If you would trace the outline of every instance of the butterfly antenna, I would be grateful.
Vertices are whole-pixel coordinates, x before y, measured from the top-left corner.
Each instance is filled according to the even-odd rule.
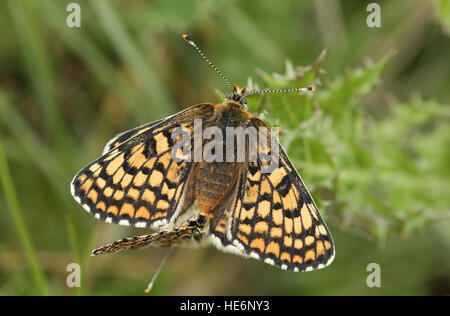
[[[194,47],[197,51],[206,61],[220,76],[225,82],[231,91],[232,89],[232,87],[229,81],[228,80],[216,66],[211,62],[210,61],[201,50],[195,43],[188,34],[183,34],[182,36],[188,43]]]
[[[269,89],[251,91],[244,94],[243,97],[244,97],[255,94],[266,93],[288,92],[300,91],[301,92],[314,92],[317,90],[313,87],[309,86],[308,87],[300,88],[289,89],[271,90],[267,90]]]
[[[172,252],[173,246],[171,246],[161,262],[154,275],[150,282],[145,290],[145,293],[148,294],[151,290],[155,281],[163,267],[167,260],[171,252]]]

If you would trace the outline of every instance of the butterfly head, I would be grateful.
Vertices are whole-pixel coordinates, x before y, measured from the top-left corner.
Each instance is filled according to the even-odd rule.
[[[245,98],[245,93],[246,87],[240,88],[235,84],[233,86],[232,93],[231,93],[226,96],[226,100],[229,100],[237,102],[246,106],[247,102]]]

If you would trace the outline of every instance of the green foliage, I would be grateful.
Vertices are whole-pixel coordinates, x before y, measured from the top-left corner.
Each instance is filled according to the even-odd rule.
[[[335,239],[337,254],[335,262],[325,270],[306,274],[291,274],[254,261],[220,253],[214,249],[176,250],[155,285],[154,294],[288,295],[309,294],[447,294],[450,282],[449,188],[450,184],[449,149],[450,51],[448,1],[407,0],[382,2],[382,29],[371,29],[365,26],[365,3],[360,1],[335,1],[333,6],[320,5],[323,1],[182,1],[168,0],[127,2],[102,0],[77,0],[82,9],[82,28],[66,27],[66,6],[70,1],[48,0],[7,0],[0,3],[0,28],[4,30],[0,44],[0,294],[57,294],[72,295],[95,294],[141,294],[165,251],[152,249],[96,258],[89,257],[91,249],[117,239],[147,232],[101,223],[86,214],[70,195],[69,183],[78,170],[99,155],[105,143],[117,133],[163,117],[200,102],[221,102],[225,94],[221,80],[179,36],[187,31],[229,79],[241,86],[277,89],[314,85],[318,91],[301,95],[294,93],[249,96],[249,110],[280,130],[280,140],[317,202]],[[365,285],[366,265],[375,261],[382,266],[382,289],[370,289]],[[82,288],[66,288],[66,264],[78,262],[82,270]]]
[[[450,4],[448,1],[444,0],[435,0],[435,4],[437,12],[440,16],[440,21],[442,22],[443,26],[446,30],[447,34],[448,33],[450,32]]]
[[[448,146],[450,136],[448,132],[449,106],[433,102],[426,102],[420,99],[413,99],[404,104],[393,104],[391,110],[382,117],[375,117],[362,103],[362,98],[375,88],[384,68],[388,66],[389,57],[385,57],[374,63],[369,63],[323,85],[319,85],[316,95],[298,97],[275,94],[268,96],[264,106],[267,114],[263,116],[273,126],[282,126],[281,140],[297,168],[303,171],[305,181],[313,187],[319,186],[333,194],[331,200],[322,201],[331,208],[350,226],[379,239],[384,239],[391,233],[407,234],[415,229],[419,229],[429,222],[447,219],[449,215],[447,207],[450,203],[448,192],[450,186],[448,160],[450,153]],[[306,85],[318,80],[320,71],[317,67],[295,68],[288,62],[285,76],[260,75],[267,86],[290,88]],[[261,105],[251,105],[252,109],[258,109]],[[315,64],[320,66],[321,56]]]

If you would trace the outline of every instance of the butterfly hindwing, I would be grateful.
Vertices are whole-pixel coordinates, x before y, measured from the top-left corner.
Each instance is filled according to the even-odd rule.
[[[151,123],[121,134],[112,139],[105,148],[104,154],[98,159],[85,167],[76,175],[71,184],[71,190],[74,197],[89,213],[104,221],[126,225],[155,228],[174,222],[181,209],[187,209],[183,198],[190,174],[193,168],[193,164],[184,160],[178,162],[172,159],[172,149],[175,142],[171,137],[173,129],[182,126],[192,130],[194,119],[208,116],[213,110],[213,106],[209,104],[201,104],[190,108],[164,120]]]
[[[220,249],[255,258],[284,269],[295,271],[307,271],[322,268],[331,263],[334,257],[334,248],[331,236],[302,180],[276,139],[272,138],[277,142],[279,154],[278,167],[270,173],[263,173],[261,167],[268,164],[259,158],[254,162],[249,162],[241,177],[235,201],[232,205],[226,229],[219,231],[215,227],[211,227],[212,241]],[[249,124],[257,128],[263,127],[270,131],[263,121],[254,117]],[[269,154],[271,146],[258,149]]]

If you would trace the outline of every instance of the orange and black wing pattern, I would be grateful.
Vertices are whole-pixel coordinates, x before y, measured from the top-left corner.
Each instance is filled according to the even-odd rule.
[[[283,269],[294,271],[309,271],[322,268],[330,264],[334,258],[335,253],[332,237],[321,216],[312,198],[286,154],[274,137],[278,145],[279,157],[278,165],[275,170],[269,173],[263,173],[260,168],[268,163],[259,159],[255,162],[248,163],[246,169],[242,172],[233,206],[229,206],[228,217],[218,221],[218,225],[210,227],[210,240],[213,245],[224,251],[258,259]],[[252,118],[250,124],[255,127],[265,127],[270,130],[261,119]],[[258,149],[270,154],[270,146]]]
[[[128,140],[141,134],[160,124],[160,123],[165,120],[162,119],[157,121],[156,121],[140,126],[128,131],[121,133],[117,135],[109,141],[108,142],[105,146],[102,154],[105,154],[114,148],[118,147],[120,145]]]
[[[102,156],[82,169],[74,178],[71,184],[71,191],[73,196],[86,210],[97,218],[106,222],[139,227],[148,227],[154,229],[174,223],[180,212],[190,206],[185,204],[184,197],[187,181],[193,169],[193,163],[184,160],[176,161],[172,158],[172,149],[177,140],[172,138],[172,131],[180,126],[192,130],[194,119],[207,117],[213,113],[213,104],[200,104],[178,113],[171,117],[139,127],[127,132],[120,134],[107,143]]]

